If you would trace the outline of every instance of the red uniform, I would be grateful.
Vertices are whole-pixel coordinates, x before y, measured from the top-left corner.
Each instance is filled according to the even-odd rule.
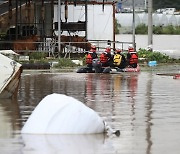
[[[138,60],[138,56],[136,52],[135,52],[133,47],[129,47],[128,50],[127,59],[128,65],[129,65],[134,68],[138,67],[137,66]]]

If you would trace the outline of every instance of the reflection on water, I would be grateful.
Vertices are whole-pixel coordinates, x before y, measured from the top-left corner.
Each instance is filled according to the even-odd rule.
[[[23,151],[24,153],[31,152],[35,151],[35,153],[43,154],[48,153],[50,154],[55,153],[74,154],[84,154],[84,153],[88,154],[92,154],[96,152],[98,152],[98,148],[102,147],[102,146],[104,143],[104,134],[90,135],[24,135],[23,133],[22,137],[25,144],[25,146],[23,149]]]
[[[21,128],[21,120],[19,107],[16,98],[15,100],[5,99],[0,99],[0,145],[1,153],[5,154],[9,153],[9,154],[13,153],[14,154],[19,153],[23,146],[19,136],[19,131]]]
[[[20,130],[21,126],[21,122],[19,121],[20,119],[20,113],[18,105],[16,100],[4,99],[0,99],[0,120],[1,124],[0,131],[0,138],[10,138],[12,136],[12,132],[15,131],[16,131]],[[13,104],[12,102],[13,100]]]
[[[10,148],[12,153],[35,153],[51,153],[55,152],[60,153],[107,153],[111,154],[118,153],[140,153],[144,154],[157,153],[177,153],[180,149],[180,136],[178,135],[180,128],[180,96],[179,98],[180,90],[180,80],[176,80],[171,76],[166,76],[156,75],[157,72],[153,71],[148,72],[113,74],[87,74],[65,73],[35,73],[23,72],[18,94],[18,100],[10,101],[0,100],[0,131],[1,129],[0,138],[1,148],[4,147],[4,153],[9,153]],[[105,137],[101,135],[99,136],[55,136],[47,136],[23,135],[19,134],[19,131],[22,127],[30,114],[42,98],[51,93],[60,93],[72,96],[81,101],[88,106],[96,111],[112,128],[121,130],[121,134],[120,137]]]

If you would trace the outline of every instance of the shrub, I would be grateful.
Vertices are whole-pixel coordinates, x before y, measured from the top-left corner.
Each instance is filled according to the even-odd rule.
[[[30,53],[29,57],[30,59],[34,59],[39,60],[45,58],[47,53],[41,52],[32,52],[34,53]]]
[[[163,34],[162,27],[163,26],[154,26],[153,29],[153,34]]]
[[[78,66],[74,63],[73,63],[71,59],[65,58],[60,58],[57,65],[55,67],[61,68],[64,67],[73,67]]]
[[[172,59],[170,57],[166,55],[159,52],[153,51],[155,52],[151,52],[144,49],[140,49],[138,52],[139,59],[140,58],[144,58],[148,61],[156,61],[160,63],[165,63],[170,61]]]
[[[135,30],[135,33],[138,34],[147,34],[148,32],[148,28],[145,24],[141,24],[137,26]]]
[[[163,27],[162,33],[165,34],[174,34],[175,33],[175,29],[174,26],[170,25],[169,26]]]
[[[176,26],[171,25],[167,26],[153,26],[153,34],[170,34],[179,35],[180,33],[180,26]],[[147,34],[148,32],[148,28],[145,24],[141,24],[137,26],[135,30],[136,34]]]
[[[120,30],[119,30],[121,26],[117,21],[117,19],[115,19],[115,34],[119,34],[120,32]]]

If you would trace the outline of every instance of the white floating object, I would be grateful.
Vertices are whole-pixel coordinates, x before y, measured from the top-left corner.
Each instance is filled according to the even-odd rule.
[[[21,132],[23,133],[34,134],[90,134],[101,133],[105,132],[105,126],[104,122],[100,116],[94,111],[88,107],[86,106],[81,102],[71,97],[65,95],[59,94],[53,94],[46,96],[38,105],[30,116],[29,118],[25,124]]]
[[[19,83],[22,70],[22,67],[20,63],[18,63],[15,61],[0,53],[0,85],[0,98],[11,98],[17,94],[17,90]]]

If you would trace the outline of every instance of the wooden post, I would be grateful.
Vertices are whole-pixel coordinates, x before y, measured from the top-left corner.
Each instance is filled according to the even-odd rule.
[[[58,0],[58,10],[57,8],[58,13],[57,17],[58,19],[57,18],[58,24],[58,52],[59,54],[58,55],[60,59],[61,45],[61,0]]]
[[[88,29],[88,17],[87,13],[88,15],[87,6],[87,0],[85,0],[85,22],[86,26],[85,35],[86,41],[88,38],[87,34],[88,35],[87,31]]]
[[[53,36],[54,31],[53,28],[54,14],[54,0],[51,0],[51,29],[52,27],[51,35]]]
[[[15,24],[16,28],[15,26],[16,31],[15,34],[15,38],[17,41],[18,37],[18,0],[16,0],[16,13]]]

